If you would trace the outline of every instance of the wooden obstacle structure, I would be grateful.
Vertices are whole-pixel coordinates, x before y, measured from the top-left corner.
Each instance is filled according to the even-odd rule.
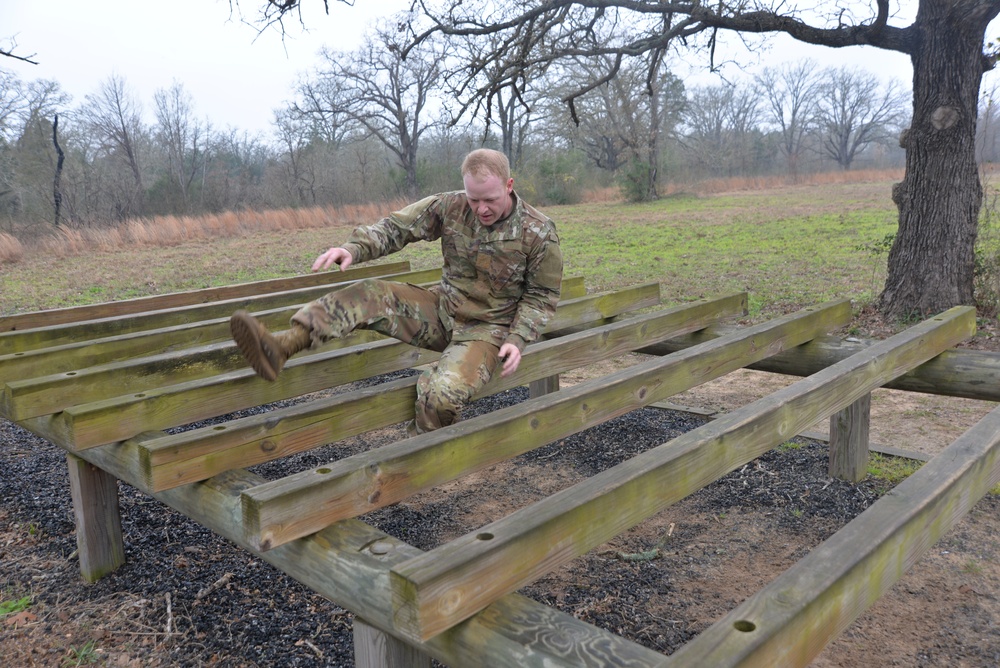
[[[248,467],[413,418],[414,378],[351,389],[354,381],[433,362],[437,356],[365,331],[293,358],[274,384],[260,380],[245,365],[229,338],[228,316],[239,307],[257,313],[271,328],[282,328],[297,306],[345,283],[372,276],[418,284],[437,282],[439,271],[411,272],[405,262],[90,306],[0,317],[0,415],[67,450],[82,575],[92,581],[119,567],[124,558],[115,479],[123,480],[243,547],[356,615],[355,642],[358,665],[427,666],[431,657],[451,666],[805,666],[1000,480],[1000,412],[991,413],[938,456],[785,573],[669,657],[513,593],[828,417],[831,421],[831,473],[855,481],[863,477],[867,455],[867,407],[871,391],[882,386],[1000,402],[1000,356],[953,349],[975,331],[975,312],[958,307],[872,345],[839,341],[826,334],[850,322],[849,303],[826,303],[746,328],[724,323],[747,309],[743,293],[663,309],[656,284],[588,296],[580,278],[565,279],[559,308],[542,341],[528,347],[516,376],[491,382],[488,394],[528,384],[529,401],[270,482],[248,471]],[[356,518],[370,512],[742,368],[805,376],[802,380],[462,537],[424,553]],[[635,366],[560,390],[558,374],[633,351],[653,354]],[[197,422],[305,394],[309,400],[261,414],[194,427]],[[318,393],[333,386],[348,386],[338,394]]]

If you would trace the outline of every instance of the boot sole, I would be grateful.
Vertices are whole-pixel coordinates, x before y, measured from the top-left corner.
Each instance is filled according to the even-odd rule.
[[[231,316],[230,323],[231,334],[243,356],[247,362],[259,376],[269,381],[274,381],[277,377],[280,368],[271,357],[267,346],[263,340],[258,323],[250,314],[244,311],[238,311]]]

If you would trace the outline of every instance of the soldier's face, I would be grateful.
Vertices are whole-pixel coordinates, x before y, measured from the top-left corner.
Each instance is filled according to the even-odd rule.
[[[463,179],[468,203],[482,225],[489,226],[509,215],[513,203],[511,196],[513,185],[513,177],[504,182],[499,176],[492,175],[466,174]]]

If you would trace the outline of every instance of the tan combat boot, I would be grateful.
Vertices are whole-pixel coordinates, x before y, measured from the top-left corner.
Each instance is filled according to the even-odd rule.
[[[247,362],[260,377],[273,382],[290,356],[309,347],[311,343],[309,332],[305,327],[297,323],[293,323],[291,329],[274,334],[270,333],[260,322],[246,311],[240,310],[231,315],[230,326],[233,338]]]

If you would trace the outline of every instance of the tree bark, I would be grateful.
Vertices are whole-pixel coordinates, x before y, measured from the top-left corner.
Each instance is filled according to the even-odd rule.
[[[58,141],[58,114],[55,114],[52,128],[52,137],[54,146],[57,153],[57,162],[53,182],[54,222],[54,227],[59,227],[60,223],[62,198],[61,181],[61,174],[64,166],[65,154]]]
[[[973,304],[974,253],[982,193],[975,157],[975,139],[980,81],[988,64],[982,52],[987,24],[997,15],[997,3],[978,0],[922,0],[908,39],[913,40],[909,51],[913,65],[913,117],[910,128],[903,132],[899,142],[906,151],[905,179],[893,188],[893,199],[899,210],[899,228],[889,256],[887,282],[879,300],[882,312],[892,317],[927,316],[960,304]]]

